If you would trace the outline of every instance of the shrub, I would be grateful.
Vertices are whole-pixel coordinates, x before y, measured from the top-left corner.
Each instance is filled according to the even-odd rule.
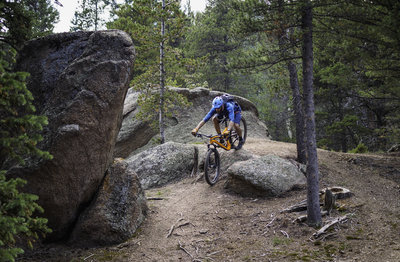
[[[366,147],[363,143],[359,143],[356,148],[353,149],[348,152],[351,153],[364,153],[368,152],[368,150],[367,145]]]
[[[26,184],[26,181],[20,178],[7,178],[6,174],[8,169],[15,165],[24,166],[27,158],[34,157],[48,159],[53,158],[50,154],[37,148],[37,143],[43,139],[39,132],[47,122],[46,116],[39,116],[35,115],[35,108],[32,103],[33,97],[26,86],[25,81],[28,74],[23,72],[12,72],[10,69],[15,61],[13,57],[15,53],[11,53],[0,52],[0,171],[0,261],[14,261],[17,256],[24,252],[22,248],[17,247],[17,243],[21,243],[22,240],[26,240],[29,247],[32,247],[32,242],[39,238],[39,234],[43,235],[52,231],[46,225],[48,219],[36,217],[37,212],[43,212],[43,210],[36,202],[39,196],[20,192],[19,189]]]

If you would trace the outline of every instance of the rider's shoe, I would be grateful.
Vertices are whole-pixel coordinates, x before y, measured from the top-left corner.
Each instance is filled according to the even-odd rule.
[[[244,141],[242,137],[239,137],[239,142],[237,148],[236,146],[236,150],[240,150],[242,147],[244,143]]]

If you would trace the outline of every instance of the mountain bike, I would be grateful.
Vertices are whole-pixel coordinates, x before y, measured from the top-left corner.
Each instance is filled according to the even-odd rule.
[[[204,174],[206,182],[210,185],[214,185],[217,181],[219,177],[220,173],[220,156],[217,148],[221,148],[227,151],[231,150],[236,148],[239,142],[239,137],[236,131],[232,131],[227,135],[208,135],[197,133],[196,136],[209,138],[209,141],[207,145],[208,149],[206,155],[204,165]],[[243,142],[244,143],[247,136],[247,127],[246,122],[243,117],[240,124],[242,130],[242,134]],[[228,121],[226,119],[221,121],[224,122],[225,120],[225,128],[223,134],[227,129]]]
[[[247,136],[247,124],[245,119],[242,115],[239,125],[242,131],[242,134],[243,144],[245,143]],[[236,132],[234,128],[231,132],[230,137],[231,138],[230,142],[232,146],[232,148],[236,149],[239,143],[239,136]],[[228,117],[224,117],[221,121],[220,123],[222,123],[225,128],[227,128],[229,123],[229,119]]]

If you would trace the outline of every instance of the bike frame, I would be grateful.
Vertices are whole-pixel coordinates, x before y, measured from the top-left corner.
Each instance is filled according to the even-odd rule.
[[[232,146],[230,142],[229,136],[219,135],[210,135],[210,136],[202,134],[197,134],[197,136],[204,136],[208,138],[209,138],[208,148],[210,148],[211,145],[215,147],[219,147],[224,149],[224,150],[228,151],[232,149]],[[226,145],[222,144],[219,140],[222,138],[226,141]],[[224,132],[228,129],[226,128],[225,127]]]

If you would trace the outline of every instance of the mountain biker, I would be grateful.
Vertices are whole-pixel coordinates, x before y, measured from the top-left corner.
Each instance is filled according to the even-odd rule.
[[[231,99],[226,101],[222,96],[218,96],[213,99],[212,103],[212,107],[203,119],[199,123],[191,132],[194,137],[200,128],[212,117],[214,125],[216,131],[219,135],[221,134],[220,123],[224,117],[229,118],[229,122],[227,130],[222,135],[229,135],[229,133],[234,127],[239,137],[239,143],[235,150],[240,150],[244,142],[242,136],[242,131],[239,125],[241,118],[241,107],[235,102]]]

